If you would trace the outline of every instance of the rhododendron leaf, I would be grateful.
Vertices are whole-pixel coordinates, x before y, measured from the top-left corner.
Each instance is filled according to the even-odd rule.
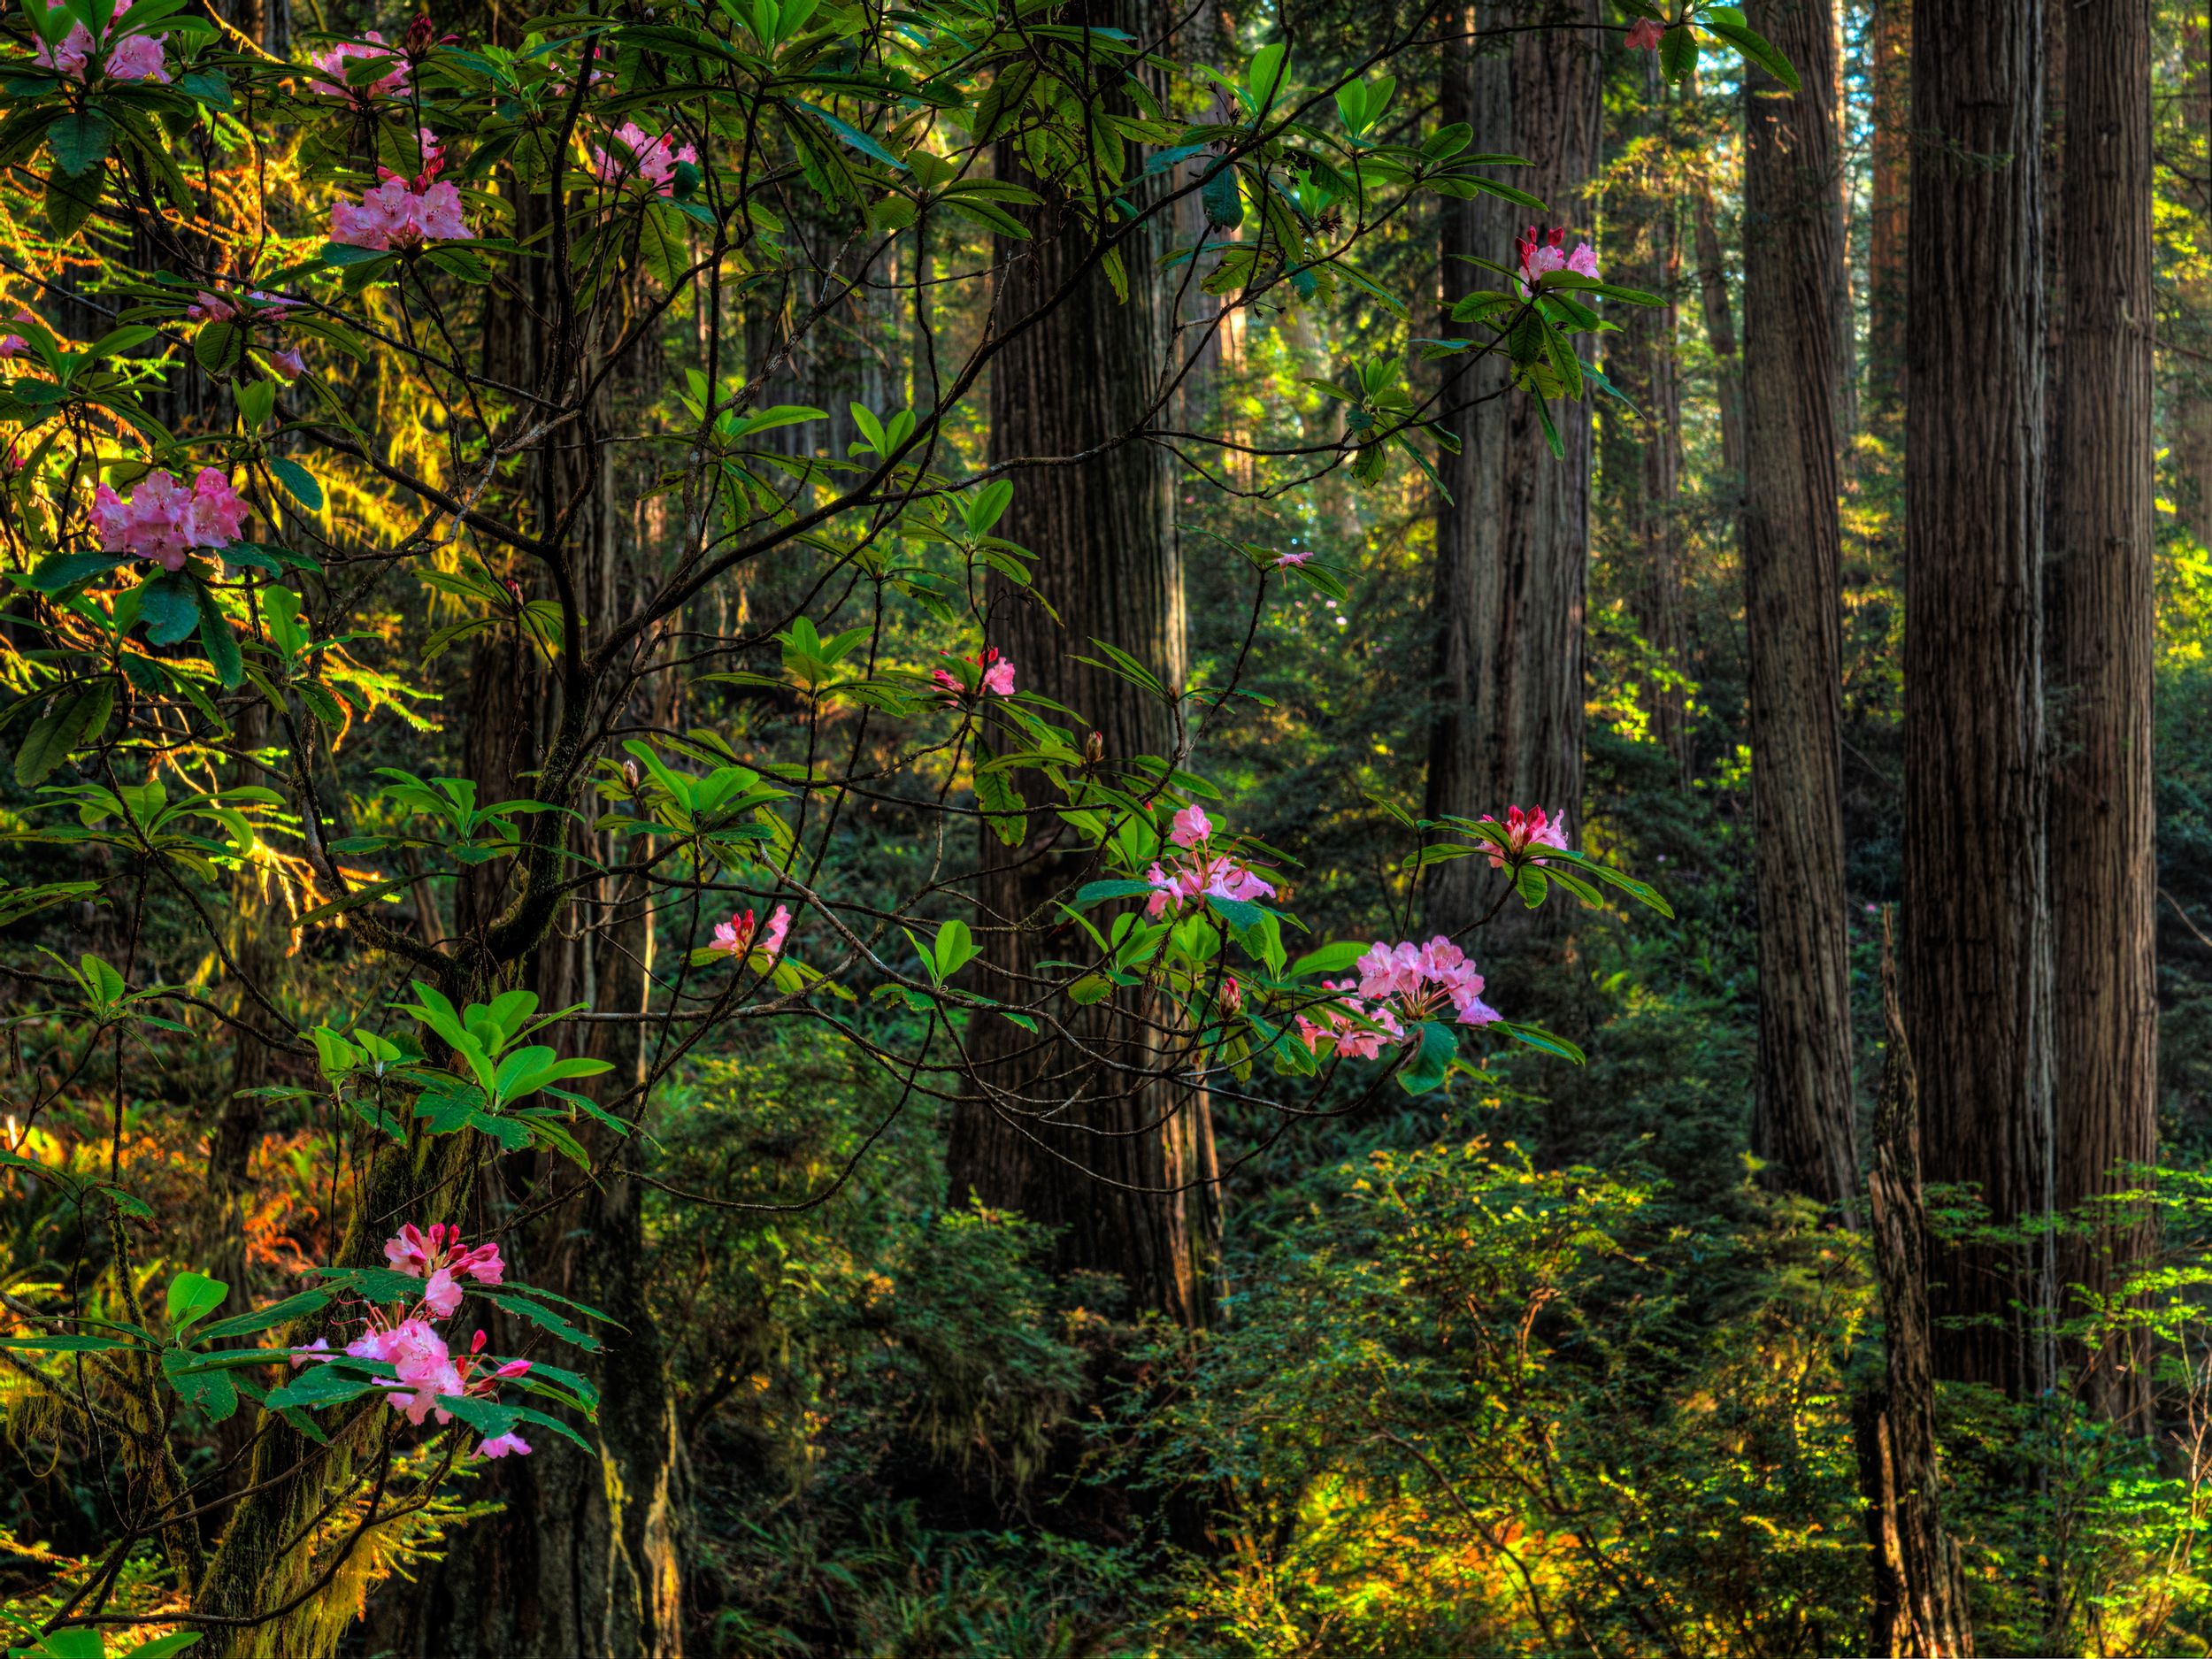
[[[1004,772],[980,772],[974,777],[973,788],[978,808],[985,816],[985,824],[1002,844],[1019,847],[1027,838],[1026,803]]]
[[[599,1339],[580,1328],[557,1312],[532,1299],[513,1294],[511,1287],[503,1291],[480,1289],[476,1294],[499,1306],[503,1310],[529,1321],[557,1337],[588,1351],[597,1351],[602,1346]]]
[[[1532,864],[1523,864],[1514,877],[1516,890],[1528,909],[1535,909],[1542,904],[1548,894],[1548,884],[1544,873]]]
[[[244,363],[250,337],[249,327],[237,321],[227,320],[206,323],[196,332],[193,342],[193,356],[210,375],[224,375]]]
[[[211,603],[201,610],[198,630],[202,646],[224,689],[234,690],[244,681],[243,656],[230,626]]]
[[[488,1438],[505,1433],[515,1426],[520,1418],[520,1409],[479,1396],[442,1394],[437,1397],[437,1407],[450,1413],[452,1417]]]
[[[289,1408],[313,1409],[355,1400],[384,1386],[341,1360],[310,1363],[288,1382],[269,1393],[264,1403],[270,1409],[281,1410]]]
[[[26,1649],[11,1650],[11,1657],[19,1650],[27,1659],[104,1659],[104,1638],[98,1630],[81,1627],[55,1631],[39,1639],[35,1646]]]
[[[78,1333],[64,1333],[50,1335],[25,1335],[0,1334],[0,1347],[42,1352],[102,1352],[130,1348],[136,1345],[118,1339]]]
[[[1695,71],[1698,57],[1698,44],[1689,26],[1678,24],[1667,30],[1662,38],[1659,53],[1661,71],[1669,81],[1679,81]]]
[[[1155,889],[1150,882],[1133,879],[1109,879],[1087,883],[1078,891],[1073,902],[1078,908],[1086,908],[1108,900],[1149,895]]]
[[[180,1396],[203,1411],[211,1422],[225,1421],[236,1411],[239,1402],[238,1390],[231,1379],[220,1370],[194,1369],[193,1356],[185,1350],[165,1349],[161,1357],[165,1376]]]
[[[597,1456],[598,1450],[572,1425],[549,1414],[526,1407],[511,1407],[520,1422],[546,1427],[560,1434],[588,1455]]]
[[[273,457],[267,462],[271,473],[286,490],[311,510],[320,511],[326,503],[323,491],[315,479],[298,463],[284,457]]]
[[[1353,965],[1370,949],[1367,944],[1357,941],[1337,941],[1319,948],[1301,956],[1290,968],[1291,978],[1302,978],[1310,974],[1340,972]]]
[[[229,1292],[227,1283],[188,1270],[179,1273],[171,1282],[166,1297],[166,1313],[173,1330],[187,1327],[219,1307]]]
[[[1783,55],[1748,26],[1741,11],[1736,7],[1714,5],[1698,17],[1697,24],[1706,31],[1731,43],[1748,61],[1760,66],[1793,94],[1801,90],[1800,78],[1793,67]]]
[[[116,1659],[165,1659],[195,1645],[203,1640],[204,1632],[194,1631],[174,1632],[154,1639],[128,1649],[118,1655]]]
[[[73,749],[104,726],[113,704],[113,682],[104,680],[90,687],[57,695],[32,724],[17,751],[13,770],[18,783],[27,787],[37,784],[56,770]]]
[[[1551,413],[1548,401],[1539,398],[1534,400],[1536,410],[1548,442],[1555,458],[1563,459],[1565,452],[1563,442]]]
[[[114,130],[107,116],[96,108],[88,108],[80,112],[62,117],[48,130],[48,140],[57,167],[73,178],[80,177],[97,166],[107,156]]]
[[[1268,914],[1260,905],[1248,901],[1225,898],[1209,894],[1206,900],[1207,908],[1220,917],[1240,933],[1260,926]]]
[[[1528,1046],[1578,1064],[1585,1064],[1586,1056],[1577,1045],[1539,1026],[1502,1020],[1492,1022],[1489,1027]]]
[[[203,1340],[255,1333],[318,1311],[329,1303],[332,1295],[319,1289],[298,1293],[251,1312],[237,1316],[206,1326],[198,1334]]]
[[[143,584],[138,591],[140,614],[147,626],[147,638],[154,644],[172,645],[190,637],[198,626],[200,612],[199,597],[189,580],[178,572],[165,574]]]
[[[1419,1028],[1418,1042],[1411,1059],[1395,1072],[1396,1082],[1407,1094],[1418,1095],[1442,1087],[1458,1055],[1457,1039],[1451,1027],[1439,1021],[1424,1021]]]
[[[345,1270],[324,1268],[314,1270],[317,1276],[334,1285],[337,1285],[372,1302],[411,1302],[420,1294],[423,1279],[389,1268],[369,1268]]]

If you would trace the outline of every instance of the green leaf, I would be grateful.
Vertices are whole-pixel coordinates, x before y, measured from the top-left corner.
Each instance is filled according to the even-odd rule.
[[[199,1333],[199,1340],[209,1340],[255,1333],[320,1310],[333,1300],[329,1293],[319,1290],[310,1290],[294,1294],[257,1310],[210,1325]]]
[[[1734,46],[1747,61],[1759,66],[1793,95],[1801,89],[1799,75],[1786,57],[1747,25],[1740,10],[1732,7],[1715,6],[1698,18],[1699,27]]]
[[[202,611],[199,626],[199,634],[203,647],[222,686],[227,690],[235,690],[243,682],[244,670],[242,650],[227,620],[211,604]]]
[[[75,691],[59,694],[31,725],[17,751],[14,767],[16,781],[27,787],[36,785],[60,766],[73,750],[104,729],[113,704],[113,683],[104,680]]]
[[[0,1347],[42,1352],[102,1352],[134,1347],[132,1343],[113,1338],[73,1333],[40,1336],[0,1335]]]
[[[112,572],[128,562],[124,557],[101,551],[50,555],[41,560],[29,577],[30,586],[37,592],[51,595],[75,585]]]
[[[1457,1038],[1450,1026],[1440,1021],[1425,1021],[1421,1025],[1418,1046],[1412,1059],[1395,1073],[1398,1085],[1409,1094],[1419,1095],[1442,1087],[1457,1056]]]
[[[1698,57],[1698,47],[1694,33],[1688,26],[1678,24],[1665,31],[1662,38],[1659,54],[1662,72],[1670,81],[1680,81],[1695,71]]]
[[[146,622],[148,641],[157,645],[174,645],[191,636],[200,621],[200,601],[191,580],[181,572],[168,572],[143,583],[138,590],[141,618]]]
[[[1026,803],[1004,772],[983,772],[976,774],[973,787],[978,807],[985,815],[985,824],[1002,844],[1011,847],[1021,845],[1027,838]]]
[[[1352,966],[1371,947],[1356,941],[1339,941],[1324,946],[1302,956],[1291,966],[1290,974],[1294,978],[1310,974],[1339,972]]]
[[[227,1295],[229,1286],[223,1281],[188,1270],[179,1273],[170,1285],[167,1295],[167,1316],[173,1330],[180,1330],[196,1322],[220,1304]]]
[[[95,173],[88,180],[73,181],[58,169],[49,180],[43,205],[50,229],[57,241],[65,241],[73,236],[99,205],[105,182],[104,173]]]
[[[325,504],[324,492],[312,476],[298,463],[284,457],[271,457],[268,464],[272,474],[285,489],[309,509],[319,511]]]
[[[638,242],[640,260],[662,289],[672,292],[680,287],[692,263],[687,218],[671,204],[657,201],[647,207],[640,219]]]
[[[181,1398],[202,1410],[212,1422],[225,1421],[236,1411],[239,1402],[237,1386],[224,1370],[192,1370],[195,1356],[185,1350],[171,1348],[162,1353],[162,1368],[171,1385]]]
[[[1155,889],[1151,882],[1134,879],[1108,879],[1087,883],[1079,890],[1074,900],[1075,906],[1080,910],[1108,900],[1149,895]]]
[[[806,111],[819,119],[843,142],[864,154],[900,172],[909,171],[908,166],[872,137],[817,105],[798,99],[795,106]]]
[[[79,178],[100,165],[109,152],[113,128],[106,115],[95,107],[88,107],[77,113],[63,116],[48,129],[48,142],[58,170],[72,178]]]

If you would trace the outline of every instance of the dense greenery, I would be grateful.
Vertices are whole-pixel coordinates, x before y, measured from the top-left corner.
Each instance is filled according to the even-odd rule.
[[[1859,1219],[1769,1189],[1749,1152],[1757,986],[1740,508],[1723,427],[1739,365],[1713,326],[1739,261],[1743,75],[1791,73],[1730,8],[1607,5],[1603,165],[1585,198],[1525,209],[1587,234],[1601,265],[1438,272],[1436,215],[1480,193],[1522,211],[1517,166],[1441,117],[1432,88],[1461,30],[1445,8],[1201,8],[641,0],[546,10],[68,1],[12,19],[0,99],[0,408],[12,464],[0,487],[1,969],[0,1426],[19,1473],[0,1501],[6,1641],[28,1655],[558,1653],[534,1603],[573,1556],[577,1614],[609,1653],[776,1655],[1806,1655],[1862,1650],[1870,1599],[1862,1409],[1882,1363],[1881,1302]],[[2212,200],[2201,8],[2156,8],[2161,1150],[2158,1257],[2063,1333],[2070,1356],[2147,1330],[2155,1426],[2124,1429],[2065,1385],[2029,1399],[1947,1384],[1939,1399],[1947,1507],[1984,1653],[2212,1651],[2212,503],[2190,446],[2212,419]],[[1591,524],[1586,796],[1563,809],[1565,846],[1425,810],[1438,474],[1473,368],[1599,435]],[[1041,664],[993,654],[1056,555],[998,533],[1051,457],[994,448],[992,377],[1030,247],[1076,246],[1074,275],[1174,318],[1141,447],[1171,461],[1180,672],[1071,625],[1094,691],[1171,713],[1173,748],[1115,753],[1111,711],[1041,695]],[[1856,1061],[1869,1111],[1883,1069],[1882,914],[1900,895],[1902,408],[1880,385],[1870,258],[1871,12],[1843,16],[1855,423],[1845,463],[1844,789]],[[1218,1146],[1217,1317],[1179,1323],[1133,1279],[1071,1264],[1054,1230],[948,1183],[954,1119],[987,1111],[1038,1144],[1056,1108],[1025,1063],[1178,1091]],[[1655,641],[1632,474],[1649,442],[1676,444],[1674,639]],[[1457,860],[1482,872],[1482,923],[1390,988],[1364,953],[1425,939],[1428,872]],[[1657,434],[1608,355],[1632,307],[1662,314],[1681,419]],[[1051,869],[1054,904],[988,915],[976,872],[1017,856]],[[438,1223],[504,1253],[488,1270],[400,1232]],[[440,1335],[433,1367],[369,1340],[404,1323]],[[1940,1230],[1982,1226],[1973,1194],[1935,1190]],[[1033,396],[1086,401],[1080,363]],[[534,1533],[551,1564],[500,1576]],[[1721,266],[1691,247],[1703,202]]]

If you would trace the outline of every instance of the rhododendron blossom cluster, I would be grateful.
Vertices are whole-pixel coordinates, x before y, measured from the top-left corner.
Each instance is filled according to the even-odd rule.
[[[1148,901],[1147,915],[1155,918],[1205,896],[1247,902],[1277,894],[1275,887],[1227,853],[1211,850],[1212,825],[1202,808],[1194,804],[1174,814],[1168,840],[1179,852],[1151,864],[1144,879],[1155,888]]]
[[[1530,297],[1542,275],[1563,269],[1594,280],[1599,277],[1595,255],[1586,242],[1578,242],[1571,253],[1563,250],[1564,227],[1544,230],[1532,225],[1515,243],[1520,269],[1519,290],[1523,298]]]
[[[1016,681],[1015,666],[1010,661],[1003,658],[995,648],[987,648],[979,655],[962,659],[973,664],[981,671],[979,695],[1005,697],[1014,695]],[[949,694],[946,701],[949,703],[970,695],[960,678],[944,668],[933,670],[933,681]]]
[[[616,185],[629,180],[641,180],[664,197],[673,194],[676,165],[680,163],[696,165],[699,157],[695,147],[687,143],[677,148],[670,135],[650,136],[633,121],[617,129],[614,139],[629,152],[627,160],[619,154],[595,147],[591,150],[593,175],[603,184]]]
[[[1527,811],[1517,806],[1509,806],[1503,826],[1509,841],[1503,849],[1492,843],[1485,849],[1492,868],[1502,868],[1509,857],[1522,857],[1532,847],[1547,847],[1563,851],[1567,849],[1565,814],[1549,815],[1540,806]],[[1486,814],[1483,823],[1497,823],[1496,819]],[[1540,866],[1546,862],[1540,856],[1532,861]]]
[[[458,1228],[434,1223],[426,1234],[411,1224],[385,1243],[384,1253],[393,1270],[425,1280],[423,1294],[395,1317],[373,1304],[367,1309],[365,1330],[343,1348],[345,1356],[391,1368],[390,1381],[379,1383],[394,1409],[419,1426],[428,1418],[444,1425],[454,1415],[442,1402],[457,1398],[493,1398],[503,1381],[527,1374],[532,1362],[518,1359],[494,1365],[482,1357],[488,1339],[480,1328],[474,1333],[465,1353],[457,1356],[431,1320],[449,1317],[462,1301],[462,1279],[495,1286],[503,1280],[503,1267],[496,1243],[462,1248]],[[491,1458],[529,1454],[531,1447],[511,1429],[480,1441],[476,1454]],[[335,1357],[326,1338],[291,1351],[293,1368]]]
[[[254,289],[235,301],[202,289],[185,313],[188,320],[205,324],[237,321],[273,330],[282,325],[301,303]],[[296,379],[305,372],[305,360],[298,347],[276,344],[273,334],[262,342],[274,367],[287,380]]]
[[[311,61],[319,73],[310,81],[310,88],[314,93],[365,102],[375,96],[403,96],[409,88],[409,69],[396,46],[386,43],[379,32],[371,30],[359,41],[339,42],[324,51],[311,54]],[[383,75],[357,87],[347,84],[347,64],[356,59],[378,59],[392,65]]]
[[[220,471],[202,467],[189,490],[173,475],[162,470],[148,473],[125,498],[104,482],[96,490],[92,518],[103,550],[152,560],[172,572],[182,569],[192,549],[219,550],[238,541],[249,508]]]
[[[134,35],[116,38],[129,9],[129,0],[120,0],[99,43],[82,23],[74,24],[59,44],[51,46],[42,42],[34,53],[34,62],[80,81],[89,79],[95,65],[109,79],[120,81],[150,81],[165,85],[172,80],[164,59],[167,35]]]
[[[749,908],[716,926],[709,950],[741,958],[755,948],[756,912]],[[772,959],[779,955],[782,949],[791,921],[787,907],[780,903],[770,916],[766,933],[759,939],[757,948]]]
[[[1481,999],[1486,979],[1461,949],[1440,934],[1425,944],[1375,942],[1356,962],[1356,976],[1324,984],[1340,998],[1295,1019],[1297,1034],[1309,1049],[1317,1049],[1324,1038],[1333,1039],[1340,1057],[1373,1058],[1386,1046],[1412,1041],[1421,1023],[1441,1016],[1448,1007],[1454,1023],[1480,1027],[1502,1017]]]
[[[472,234],[463,217],[463,205],[456,186],[434,180],[445,160],[443,149],[426,129],[418,135],[424,166],[411,180],[380,165],[380,184],[365,193],[358,204],[340,202],[332,211],[332,240],[336,242],[380,250],[410,248],[426,241],[463,239]]]

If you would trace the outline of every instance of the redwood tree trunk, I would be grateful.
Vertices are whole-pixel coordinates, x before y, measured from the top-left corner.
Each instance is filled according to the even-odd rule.
[[[1155,280],[1156,235],[1141,234],[1122,242],[1130,296],[1123,301],[1100,267],[1080,269],[1091,248],[1075,217],[1047,196],[1030,242],[1000,237],[993,327],[1011,336],[992,366],[990,455],[995,464],[1090,454],[1081,464],[1016,467],[1013,501],[998,533],[1037,553],[1033,590],[995,582],[987,641],[1016,664],[1020,685],[1076,710],[1100,735],[1110,767],[1148,755],[1179,758],[1183,738],[1176,710],[1118,678],[1072,661],[1102,637],[1133,655],[1171,688],[1186,677],[1185,609],[1169,453],[1143,440],[1169,349],[1170,324]],[[1175,1082],[1177,1040],[1164,1003],[1142,995],[1068,1014],[1080,1049],[1032,1036],[1003,1020],[979,1019],[969,1040],[981,1092],[956,1116],[948,1155],[951,1198],[1010,1209],[1057,1230],[1056,1265],[1118,1274],[1137,1306],[1197,1326],[1215,1307],[1220,1220],[1210,1113],[1205,1092]],[[986,832],[978,929],[994,997],[1029,1001],[1041,958],[1076,955],[1081,937],[1062,926],[1047,933],[1051,902],[1076,872],[1057,820],[1031,814],[1024,845],[1003,849]],[[1082,23],[1144,31],[1140,5],[1111,1],[1080,10]],[[1013,145],[1001,144],[997,175],[1032,183]]]
[[[1903,981],[1907,1019],[1920,1076],[1924,1142],[1931,1180],[1974,1184],[1999,1223],[2047,1211],[2051,1202],[2050,932],[2045,866],[2040,590],[2043,426],[2040,293],[2041,8],[1990,7],[1973,0],[1917,0],[1912,58],[1913,174],[1908,421]],[[2025,1392],[2048,1375],[2041,1310],[2050,1301],[2047,1253],[2028,1246],[1942,1250],[1936,1263],[1937,1374]]]
[[[1840,779],[1840,534],[1838,511],[1836,307],[1842,259],[1832,9],[1829,0],[1763,0],[1750,19],[1799,71],[1801,90],[1793,96],[1761,71],[1747,71],[1744,248],[1745,386],[1747,460],[1743,528],[1758,903],[1759,1046],[1753,1145],[1776,1187],[1847,1206],[1856,1187]]]
[[[1905,390],[1906,270],[1909,169],[1909,58],[1912,30],[1911,0],[1874,0],[1870,41],[1872,124],[1868,268],[1868,381],[1870,400],[1878,411],[1901,408]]]
[[[1511,393],[1496,423],[1463,422],[1469,446],[1499,449],[1494,494],[1473,479],[1440,510],[1436,579],[1440,709],[1432,740],[1427,810],[1477,817],[1520,803],[1579,816],[1583,770],[1585,611],[1593,439],[1587,407],[1563,403],[1555,411],[1566,457],[1553,460],[1533,399]],[[1553,220],[1586,235],[1591,218],[1582,196],[1598,165],[1601,119],[1596,0],[1555,0],[1530,20],[1552,26],[1513,34],[1508,51],[1475,56],[1469,111],[1496,127],[1476,126],[1476,145],[1497,129],[1509,136],[1497,146],[1532,162],[1513,182],[1548,203]],[[1462,859],[1436,867],[1427,907],[1437,926],[1454,929],[1472,920],[1481,860]],[[1482,240],[1476,250],[1500,263],[1510,260],[1510,219],[1486,209],[1469,212],[1465,232]],[[1504,10],[1479,7],[1486,25]]]
[[[2067,966],[2068,994],[2054,1003],[2056,1198],[2062,1209],[2134,1185],[2115,1165],[2148,1163],[2155,1150],[2154,872],[2151,707],[2154,658],[2150,18],[2144,0],[2088,0],[2068,10],[2063,205],[2066,351],[2055,378],[2063,412],[2055,471],[2065,482],[2046,577],[2048,673],[2054,736],[2049,815],[2055,953]],[[2148,1236],[2139,1218],[2114,1215],[2110,1225],[2061,1244],[2060,1283],[2106,1294],[2140,1257]],[[2088,1379],[2091,1395],[2119,1414],[2147,1406],[2144,1355],[2131,1342],[2102,1354]]]

